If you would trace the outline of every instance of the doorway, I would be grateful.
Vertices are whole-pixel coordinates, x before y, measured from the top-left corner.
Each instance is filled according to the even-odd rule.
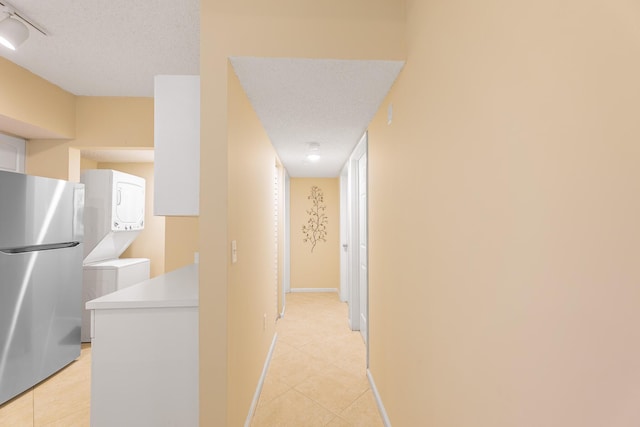
[[[341,260],[346,260],[346,274],[342,276],[341,285],[341,294],[346,295],[349,308],[349,320],[351,329],[360,331],[368,351],[368,229],[367,176],[367,133],[365,133],[349,158],[346,167],[346,181],[341,188],[346,190],[346,208],[341,211],[342,224],[346,224],[346,241],[343,241],[343,249],[346,249],[346,256],[342,255]]]

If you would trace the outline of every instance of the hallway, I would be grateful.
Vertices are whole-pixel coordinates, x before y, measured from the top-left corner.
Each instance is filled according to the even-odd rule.
[[[366,375],[366,360],[365,347],[360,334],[349,330],[347,304],[339,302],[338,293],[291,293],[287,295],[285,316],[277,324],[278,339],[252,423],[252,427],[297,426],[364,426],[371,427],[383,425]]]

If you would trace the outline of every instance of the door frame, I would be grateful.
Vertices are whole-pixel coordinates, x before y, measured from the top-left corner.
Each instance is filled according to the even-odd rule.
[[[367,132],[365,132],[354,149],[348,161],[348,185],[347,204],[348,228],[347,232],[348,236],[348,272],[347,276],[349,281],[348,286],[349,323],[352,330],[356,331],[360,329],[360,284],[359,275],[360,271],[359,248],[359,202],[358,179],[358,161],[362,156],[367,154]],[[368,355],[368,336],[365,340]]]
[[[365,145],[365,152],[357,159],[358,169],[358,191],[357,195],[358,211],[358,238],[357,242],[359,291],[359,299],[360,331],[366,346],[368,342],[368,323],[369,319],[368,308],[368,208],[367,185],[367,154]]]
[[[340,250],[340,301],[348,303],[350,298],[349,261],[349,228],[350,222],[348,198],[349,188],[349,161],[347,161],[342,169],[339,180],[340,190],[340,241],[341,245]]]
[[[290,274],[291,268],[291,262],[290,219],[290,177],[287,170],[284,168],[284,207],[283,212],[284,218],[283,243],[284,241],[283,255],[284,259],[283,261],[282,284],[283,291],[282,294],[282,312],[280,313],[280,317],[284,317],[286,306],[286,295],[291,292],[291,278]]]

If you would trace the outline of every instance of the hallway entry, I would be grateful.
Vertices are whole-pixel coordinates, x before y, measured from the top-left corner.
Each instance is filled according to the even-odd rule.
[[[352,330],[360,332],[366,345],[368,341],[368,229],[367,222],[368,214],[367,191],[367,134],[365,133],[351,155],[341,175],[341,190],[347,193],[342,195],[345,208],[341,210],[341,223],[344,227],[341,259],[343,271],[341,278],[341,297],[349,304],[349,322]]]

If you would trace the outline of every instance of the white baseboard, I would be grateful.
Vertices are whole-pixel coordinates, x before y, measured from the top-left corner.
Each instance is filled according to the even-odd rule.
[[[251,422],[260,397],[261,391],[266,377],[278,336],[276,331],[274,335],[261,375],[255,392],[254,397],[249,410],[244,426],[246,427],[250,427]]]
[[[291,293],[337,293],[339,289],[335,288],[291,288]]]
[[[382,401],[374,381],[371,371],[367,368],[367,375],[370,385],[372,391],[378,407],[383,423],[385,427],[391,427],[391,423],[389,419]]]

